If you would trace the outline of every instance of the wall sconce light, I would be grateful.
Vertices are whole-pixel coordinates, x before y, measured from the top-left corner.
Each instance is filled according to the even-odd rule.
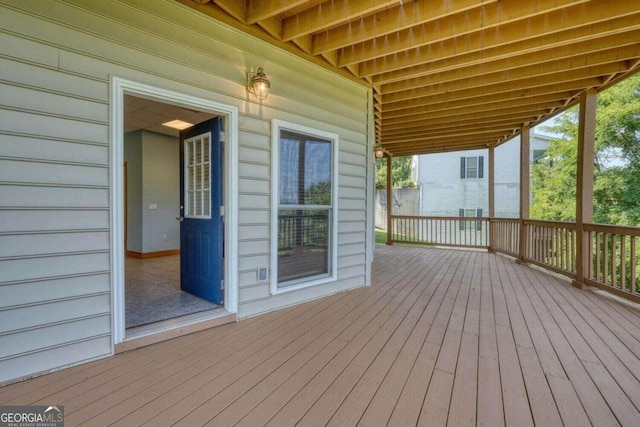
[[[385,150],[379,145],[375,147],[374,152],[375,158],[380,159],[384,157],[386,153],[386,150]]]
[[[247,91],[254,94],[259,101],[265,100],[267,98],[270,86],[270,82],[265,75],[262,67],[260,67],[255,74],[249,72],[247,80]]]

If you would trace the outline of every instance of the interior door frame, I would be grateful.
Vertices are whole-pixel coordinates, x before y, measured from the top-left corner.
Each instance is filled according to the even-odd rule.
[[[237,314],[238,308],[238,209],[238,111],[237,107],[190,95],[133,81],[118,77],[112,76],[110,95],[110,175],[110,220],[111,230],[110,234],[112,307],[112,352],[115,353],[115,345],[125,341],[124,270],[124,232],[125,228],[124,219],[124,94],[137,96],[187,108],[220,115],[223,119],[225,133],[223,199],[225,210],[224,233],[225,256],[224,263],[225,278],[224,311],[211,316],[214,318],[232,313]],[[215,96],[215,92],[208,92],[208,95]]]

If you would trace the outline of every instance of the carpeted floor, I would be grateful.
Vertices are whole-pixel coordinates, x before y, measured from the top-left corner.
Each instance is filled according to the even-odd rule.
[[[180,255],[174,255],[156,258],[141,259],[125,257],[125,318],[126,328],[129,328],[212,309],[218,308],[217,305],[186,292],[180,291]]]

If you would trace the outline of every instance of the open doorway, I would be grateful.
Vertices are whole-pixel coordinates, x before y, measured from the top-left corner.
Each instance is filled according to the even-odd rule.
[[[222,277],[223,251],[207,252],[206,259],[195,259],[192,241],[187,238],[193,234],[184,231],[185,224],[194,223],[199,227],[209,219],[218,217],[211,209],[224,200],[222,180],[224,164],[220,141],[215,138],[194,140],[188,129],[200,129],[202,123],[216,122],[222,127],[222,119],[216,114],[194,110],[151,99],[124,94],[124,135],[123,142],[124,172],[123,176],[124,200],[125,257],[124,262],[124,317],[127,335],[132,328],[146,327],[152,324],[221,308],[224,304],[223,298],[212,299],[185,283],[185,274],[207,262],[211,262]],[[184,138],[191,138],[187,144],[191,165],[183,168]],[[216,199],[211,200],[211,187],[208,183],[215,177],[219,177]],[[222,226],[210,233],[223,245]],[[185,197],[190,197],[188,202],[197,212],[184,212]],[[212,162],[207,147],[217,153],[217,162]],[[217,287],[222,285],[221,278],[215,280]],[[183,191],[191,185],[194,191]],[[213,286],[213,279],[207,284]]]

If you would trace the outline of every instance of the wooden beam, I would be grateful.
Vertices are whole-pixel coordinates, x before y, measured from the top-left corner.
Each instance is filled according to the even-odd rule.
[[[540,81],[538,86],[533,84],[539,81],[524,81],[519,84],[486,86],[475,89],[466,90],[462,90],[455,92],[444,92],[441,90],[433,90],[431,95],[423,95],[421,99],[424,101],[424,105],[429,105],[430,101],[445,102],[448,100],[455,100],[472,99],[489,95],[493,95],[495,99],[500,99],[501,94],[518,92],[524,95],[540,95],[561,92],[581,90],[590,87],[596,87],[602,84],[600,77],[593,77],[584,79],[560,83],[556,83],[552,81]],[[382,95],[382,101],[384,105],[415,98],[406,92],[403,97],[397,94]],[[406,98],[408,94],[411,98]],[[429,90],[423,91],[429,93]]]
[[[492,31],[486,31],[474,37],[460,36],[437,43],[417,44],[401,54],[396,53],[366,61],[360,63],[360,75],[379,74],[414,66],[424,63],[426,58],[437,60],[485,50],[500,46],[531,40],[527,48],[532,52],[549,47],[540,46],[537,39],[555,34],[568,39],[556,39],[556,45],[561,46],[571,40],[578,40],[583,37],[594,38],[598,24],[601,30],[608,27],[607,35],[628,31],[629,26],[638,28],[640,11],[633,2],[619,2],[607,0],[593,0],[589,3],[567,8],[560,11],[531,18],[525,22],[515,22],[504,25]],[[622,26],[618,18],[628,21],[628,26]],[[513,49],[508,49],[512,54],[517,51]]]
[[[430,125],[440,126],[446,124],[453,124],[457,123],[461,126],[471,126],[483,122],[491,121],[491,117],[484,114],[475,113],[477,114],[471,114],[465,117],[460,117],[452,116],[447,118],[435,119],[427,119],[420,121],[416,121],[413,125],[404,123],[401,123],[390,125],[385,122],[383,122],[381,129],[383,133],[389,130],[402,129],[409,126],[416,127],[422,125],[424,130],[427,130]],[[494,117],[496,121],[506,120],[523,121],[521,122],[529,121],[540,115],[540,111],[524,112],[498,114],[492,117]]]
[[[416,144],[385,146],[383,147],[390,151],[394,156],[401,157],[399,156],[415,155],[445,152],[459,151],[477,149],[483,149],[491,145],[496,143],[496,139],[485,139],[461,143],[450,140],[433,142],[427,145],[425,144]]]
[[[341,24],[344,24],[387,8],[396,6],[400,3],[399,0],[334,0],[330,2],[323,2],[318,5],[284,20],[283,25],[283,39],[288,40],[326,30]],[[317,52],[317,54],[336,49],[328,49],[321,52]]]
[[[393,139],[396,138],[424,135],[427,130],[430,135],[445,134],[454,135],[457,133],[468,133],[470,130],[483,132],[491,130],[509,129],[520,128],[523,123],[513,120],[500,120],[499,118],[494,121],[476,121],[477,125],[472,128],[465,126],[461,126],[456,123],[446,123],[440,124],[436,123],[427,127],[418,125],[414,126],[410,125],[403,129],[387,130],[384,133],[385,138]]]
[[[413,113],[417,110],[415,109],[429,105],[429,111],[440,111],[467,106],[471,108],[483,105],[487,108],[491,108],[494,106],[517,106],[526,102],[535,103],[540,103],[552,101],[563,101],[575,95],[577,91],[561,91],[548,93],[544,93],[540,95],[524,95],[522,91],[502,92],[499,98],[492,94],[466,99],[457,100],[449,98],[438,102],[434,97],[427,103],[421,98],[384,104],[379,104],[379,110],[387,117],[402,116]]]
[[[599,75],[598,69],[612,63],[620,63],[640,56],[640,32],[638,32],[636,42],[628,46],[618,47],[603,51],[592,52],[588,55],[581,54],[562,59],[556,58],[546,61],[542,58],[538,58],[537,54],[526,55],[527,60],[517,64],[515,59],[496,61],[492,63],[459,68],[452,72],[441,73],[410,79],[404,81],[387,84],[380,87],[381,93],[386,94],[394,92],[411,91],[424,86],[443,84],[462,79],[474,81],[481,81],[482,85],[497,83],[507,84],[512,81],[533,77],[548,76],[563,72],[573,72],[580,69],[588,68],[596,71],[591,75]],[[629,70],[629,64],[622,64],[622,68]]]
[[[314,37],[314,53],[318,54],[323,52],[341,49],[347,46],[362,44],[367,41],[423,24],[440,19],[445,19],[448,15],[469,11],[498,0],[491,0],[481,3],[476,0],[457,0],[456,2],[442,1],[415,0],[417,1],[406,1],[400,6],[369,16],[361,14],[362,18],[355,22],[329,29]]]
[[[354,63],[358,63],[400,53],[417,47],[440,43],[446,40],[468,36],[481,38],[498,26],[505,27],[517,24],[521,26],[529,24],[523,22],[542,15],[551,20],[555,10],[571,8],[571,5],[579,5],[589,0],[540,0],[533,2],[499,2],[487,4],[481,3],[476,3],[476,8],[460,13],[450,13],[440,18],[435,22],[427,24],[427,20],[422,20],[419,25],[406,29],[398,28],[390,34],[360,43],[354,40],[351,46],[358,43],[356,49],[345,49],[340,57],[340,66]],[[314,39],[314,53],[319,53],[321,44],[321,39],[329,36],[323,34]]]
[[[532,46],[531,39],[520,42],[503,45],[459,55],[452,58],[447,58],[426,62],[412,67],[408,67],[401,70],[378,74],[372,76],[373,84],[380,88],[389,83],[405,81],[418,77],[448,72],[456,72],[464,68],[482,65],[486,71],[513,68],[530,64],[534,61],[545,62],[567,58],[583,58],[600,51],[636,44],[640,38],[639,24],[634,27],[627,27],[629,19],[625,17],[620,20],[620,28],[626,31],[610,35],[605,35],[610,29],[611,22],[597,24],[591,33],[592,37],[586,36],[576,39],[572,32],[576,30],[568,30],[566,34],[556,34],[535,38],[536,44]],[[565,40],[566,44],[558,44],[559,40]],[[593,41],[597,36],[597,42]]]
[[[245,22],[248,24],[252,24],[275,17],[282,13],[306,3],[306,0],[247,0],[248,6],[246,13]],[[246,0],[236,0],[237,3],[244,3]],[[279,32],[280,34],[282,31],[282,27]]]
[[[405,117],[409,115],[415,114],[416,108],[425,108],[431,113],[435,113],[444,111],[448,112],[457,111],[482,113],[494,109],[502,109],[510,107],[519,107],[523,104],[545,104],[563,106],[565,103],[565,99],[571,96],[571,92],[561,92],[556,94],[547,94],[540,96],[533,96],[529,98],[517,97],[512,99],[507,97],[504,102],[500,101],[499,97],[479,97],[485,101],[479,101],[475,98],[457,101],[433,103],[416,102],[416,107],[412,109],[408,108],[400,110],[383,111],[379,114],[386,119],[392,119],[398,117]]]
[[[593,223],[593,197],[594,175],[595,133],[597,94],[592,88],[581,95],[580,100],[577,165],[576,200],[576,276],[573,284],[578,287],[585,286],[584,279],[589,277],[589,233],[584,230],[584,224]]]
[[[281,34],[282,28],[280,19],[276,17],[272,17],[262,20],[257,23],[262,28],[275,39],[281,39]]]
[[[449,93],[456,96],[453,92],[459,92],[467,90],[475,92],[486,87],[491,89],[492,93],[499,93],[498,91],[525,89],[530,88],[534,89],[551,81],[557,84],[574,81],[600,77],[607,75],[628,71],[628,64],[625,60],[612,63],[606,63],[599,66],[594,66],[583,68],[575,68],[563,71],[541,75],[523,76],[516,75],[512,79],[508,73],[504,73],[502,81],[497,74],[490,77],[484,76],[466,78],[439,84],[424,86],[390,94],[383,93],[383,102],[385,102],[392,96],[396,99],[408,99],[426,96],[431,96],[443,93]]]
[[[257,25],[247,25],[232,16],[218,5],[212,2],[203,5],[195,3],[191,0],[175,0],[183,4],[208,16],[267,42],[290,53],[305,59],[318,66],[336,73],[353,81],[364,86],[369,86],[363,79],[355,77],[346,70],[337,68],[332,66],[322,59],[306,54],[300,49],[291,43],[282,42],[274,38],[263,29]]]
[[[246,23],[246,1],[244,0],[240,1],[236,0],[214,0],[213,2],[226,12],[237,20],[242,23]]]
[[[444,137],[457,139],[467,137],[478,137],[486,134],[493,135],[497,134],[501,135],[513,132],[513,130],[518,128],[515,126],[495,126],[484,129],[478,129],[468,126],[470,127],[461,127],[455,130],[439,131],[418,132],[402,135],[391,135],[383,134],[380,141],[385,144],[392,144],[398,142],[428,141],[432,139],[438,139]]]
[[[463,120],[469,117],[477,117],[481,118],[494,117],[502,117],[505,115],[510,115],[524,113],[529,113],[547,110],[554,106],[561,106],[563,103],[557,102],[555,103],[527,104],[523,104],[517,107],[497,108],[482,110],[476,110],[467,112],[463,109],[457,109],[449,111],[440,111],[433,114],[428,111],[404,116],[396,117],[388,119],[383,116],[383,125],[387,126],[411,123],[417,123],[421,121],[428,122],[437,121],[441,119],[452,119]]]

